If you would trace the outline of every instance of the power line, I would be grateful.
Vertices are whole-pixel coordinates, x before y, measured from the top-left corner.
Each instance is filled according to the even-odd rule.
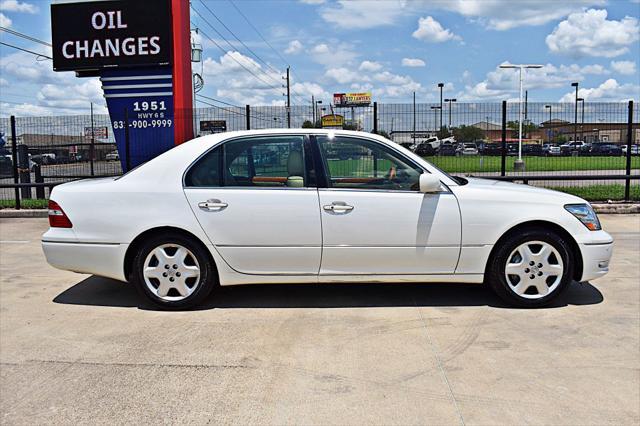
[[[271,45],[262,35],[260,32],[250,21],[244,14],[235,4],[232,0],[228,0],[229,2],[238,12],[244,19],[254,30],[267,45],[268,46],[276,53],[285,64],[289,66],[290,65],[286,59],[275,49]]]
[[[222,38],[233,51],[241,51],[234,45],[219,31],[192,5],[191,8],[200,18],[202,18],[207,25],[212,28],[215,33]],[[282,86],[282,82],[274,79],[275,78],[261,68],[256,69],[263,74],[277,85]],[[270,68],[280,75],[280,72],[272,67],[261,59],[254,52],[232,33],[237,40]],[[203,6],[209,10],[214,17],[228,29],[224,23],[203,3]],[[248,71],[251,71],[232,56],[232,59]],[[294,94],[295,97],[302,99],[303,103],[305,102],[304,98]],[[220,47],[217,43],[207,36],[216,46]],[[228,51],[221,49],[225,54]],[[200,28],[199,31],[206,35]],[[265,81],[259,78],[259,80],[266,83]],[[271,86],[275,89],[277,86]]]
[[[52,47],[53,46],[49,43],[36,38],[2,26],[0,26],[0,30],[19,37],[50,47]]]
[[[268,86],[270,88],[280,90],[280,88],[272,85],[261,78],[250,69],[240,62],[234,56],[230,55],[230,58],[240,65],[243,68],[251,74],[257,79]],[[201,33],[215,45],[219,50],[225,54],[229,53],[223,48],[213,39],[206,33],[201,29],[199,29],[200,34]],[[194,8],[192,8],[213,30],[217,32],[217,30]]]
[[[26,49],[13,45],[0,41],[0,44],[3,45],[19,50],[29,53],[38,57],[42,57],[51,60],[52,58],[46,55],[35,52],[31,50]]]
[[[241,108],[245,108],[244,107],[236,105],[223,101],[207,96],[206,95],[198,94],[198,96],[200,96],[206,99],[219,103],[233,107]]]
[[[200,2],[223,27],[239,42],[257,59],[276,73],[280,72],[274,68],[269,64],[265,61],[256,53],[241,40],[232,30],[228,27],[224,23],[206,4],[203,0],[200,0]]]
[[[258,35],[272,51],[276,53],[276,54],[284,63],[287,67],[291,67],[290,66],[289,62],[281,55],[279,51],[274,48],[264,37],[261,33],[251,22],[248,18],[235,4],[232,0],[227,0],[236,10],[243,18],[254,30]],[[295,97],[300,97],[303,99],[303,103],[307,102],[303,94],[300,95],[294,94]],[[291,72],[292,75],[297,78],[297,76],[295,73]]]

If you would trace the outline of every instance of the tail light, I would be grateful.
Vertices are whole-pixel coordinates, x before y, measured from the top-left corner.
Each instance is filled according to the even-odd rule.
[[[65,213],[59,205],[59,204],[52,200],[48,200],[48,215],[50,227],[68,228],[72,228],[73,225]]]

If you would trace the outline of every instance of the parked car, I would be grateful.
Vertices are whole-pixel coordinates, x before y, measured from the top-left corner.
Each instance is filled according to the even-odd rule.
[[[640,155],[640,145],[632,145],[631,148],[631,154],[632,156],[636,155]],[[624,155],[627,155],[628,149],[627,145],[623,145],[621,148]]]
[[[500,149],[502,148],[500,143],[484,143],[482,149],[479,149],[481,154],[486,155],[501,155],[502,150]]]
[[[439,156],[455,156],[456,154],[456,145],[452,144],[441,144],[437,152]]]
[[[543,155],[548,156],[557,156],[561,155],[561,149],[559,145],[555,144],[544,144],[542,148],[542,151]]]
[[[584,154],[589,152],[590,145],[583,141],[575,141],[573,142],[567,143],[560,146],[561,155],[577,155]]]
[[[543,154],[543,146],[535,143],[530,143],[528,144],[523,144],[522,149],[522,155],[529,156],[542,156]]]
[[[619,156],[623,154],[623,149],[619,145],[611,143],[593,143],[590,148],[589,154],[595,156]]]
[[[507,143],[507,155],[510,156],[517,156],[519,152],[519,144],[517,143]]]
[[[572,281],[590,281],[606,274],[612,251],[612,237],[602,229],[595,213],[587,201],[569,194],[514,183],[450,176],[415,154],[376,134],[335,130],[274,129],[212,134],[183,144],[117,178],[87,179],[59,185],[52,190],[49,203],[49,229],[41,239],[47,262],[60,269],[98,275],[132,283],[142,295],[163,308],[186,308],[202,303],[218,285],[273,283],[404,282],[456,282],[485,283],[512,305],[530,307],[546,305],[568,288]],[[287,155],[286,167],[254,168],[250,152],[273,149]],[[327,150],[361,153],[349,163],[331,163],[326,157]]]
[[[434,156],[436,153],[436,151],[430,142],[426,142],[419,144],[415,151],[416,154],[423,157],[426,156]]]
[[[107,155],[106,153],[105,160],[108,161],[119,161],[119,154],[117,150],[110,152]]]
[[[478,155],[478,149],[475,143],[460,143],[457,149],[457,154],[462,155]]]
[[[13,164],[12,160],[4,156],[0,156],[0,177],[8,177],[13,176]]]

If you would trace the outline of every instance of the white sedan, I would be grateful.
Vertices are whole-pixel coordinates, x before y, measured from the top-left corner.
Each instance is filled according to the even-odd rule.
[[[563,193],[511,183],[450,176],[418,156],[381,136],[360,132],[308,129],[230,132],[205,136],[174,148],[121,177],[77,181],[54,187],[49,206],[50,229],[43,235],[42,244],[48,263],[58,268],[131,282],[146,298],[166,308],[187,308],[201,303],[219,285],[276,283],[411,282],[448,282],[485,283],[512,305],[527,307],[543,306],[561,294],[573,280],[589,281],[607,274],[613,243],[612,237],[602,229],[595,213],[585,200]]]

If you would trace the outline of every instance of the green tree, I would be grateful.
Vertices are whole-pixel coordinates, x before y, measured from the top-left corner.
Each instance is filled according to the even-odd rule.
[[[449,131],[446,126],[442,126],[436,135],[439,139],[444,139],[450,137],[451,135]]]
[[[529,134],[538,129],[538,126],[530,122],[523,122],[522,131],[523,132],[523,136],[525,136]],[[513,121],[508,121],[507,124],[507,128],[517,131],[519,131],[519,122],[520,121],[517,120]]]
[[[461,125],[460,127],[453,129],[453,134],[455,138],[458,142],[472,141],[480,139],[484,139],[485,135],[484,131],[478,127],[472,126]]]

